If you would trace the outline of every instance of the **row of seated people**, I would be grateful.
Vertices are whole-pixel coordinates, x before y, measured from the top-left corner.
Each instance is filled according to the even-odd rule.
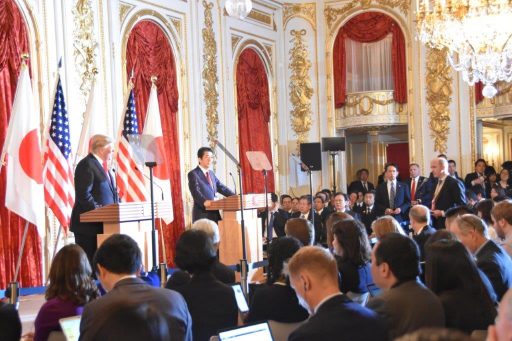
[[[409,211],[414,233],[408,238],[392,216],[379,218],[373,224],[377,241],[372,250],[364,225],[344,213],[336,213],[329,218],[329,248],[314,246],[314,229],[306,219],[298,218],[289,220],[285,227],[286,236],[271,241],[268,251],[269,266],[265,283],[255,289],[245,321],[270,320],[287,323],[302,322],[289,336],[288,340],[385,340],[397,338],[425,327],[445,327],[457,329],[465,333],[486,329],[496,318],[496,302],[510,298],[505,294],[512,286],[512,262],[505,249],[488,238],[487,225],[484,220],[459,208],[448,212],[447,229],[436,231],[429,226],[430,213],[427,207],[419,204]],[[141,267],[141,252],[129,236],[113,235],[102,244],[94,257],[94,267],[100,282],[107,293],[100,297],[84,252],[77,245],[68,245],[59,251],[52,264],[45,302],[36,319],[34,340],[46,340],[51,330],[58,330],[58,318],[82,314],[80,340],[122,339],[127,340],[207,340],[221,329],[236,326],[239,322],[236,299],[229,284],[235,279],[231,271],[217,261],[218,229],[215,223],[203,220],[195,223],[193,228],[183,233],[177,242],[175,262],[182,269],[170,277],[166,289],[152,287],[137,277]],[[494,207],[491,214],[497,232],[508,240],[512,232],[512,201],[503,201]],[[376,286],[383,291],[377,295],[371,286]]]

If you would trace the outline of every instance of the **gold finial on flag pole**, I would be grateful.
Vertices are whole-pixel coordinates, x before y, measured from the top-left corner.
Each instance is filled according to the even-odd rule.
[[[151,81],[153,85],[156,85],[156,82],[158,78],[156,75],[152,75],[154,76],[151,76]]]

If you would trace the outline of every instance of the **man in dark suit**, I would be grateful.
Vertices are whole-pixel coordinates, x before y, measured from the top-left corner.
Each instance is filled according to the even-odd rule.
[[[201,147],[197,153],[199,165],[194,169],[188,173],[188,181],[189,189],[193,198],[194,202],[192,217],[193,222],[199,219],[204,218],[217,222],[221,219],[220,213],[217,209],[212,211],[206,210],[214,199],[217,192],[225,196],[229,196],[234,195],[234,192],[220,182],[213,172],[209,168],[213,159],[213,152],[211,148],[207,147]]]
[[[409,189],[404,183],[397,181],[398,169],[396,165],[391,163],[386,165],[385,171],[387,181],[377,186],[375,202],[378,216],[389,215],[395,218],[399,223],[403,221],[408,210],[411,204]]]
[[[428,178],[421,176],[421,170],[419,164],[415,163],[411,163],[409,167],[409,172],[410,176],[405,182],[410,190],[411,200],[411,205],[421,204],[429,207],[431,204],[431,197],[428,196],[432,193],[428,188]]]
[[[355,219],[359,220],[360,218],[359,214],[349,209],[348,208],[348,197],[345,193],[339,192],[338,192],[333,195],[334,200],[334,210],[330,213],[336,212],[340,212],[345,213],[350,215]]]
[[[458,180],[464,184],[464,180],[459,176],[457,170],[457,166],[456,161],[451,159],[452,160],[448,160],[448,166],[449,164],[448,171],[449,175]]]
[[[270,215],[268,221],[271,231],[269,236],[269,230],[266,226],[267,222],[267,211],[258,212],[258,217],[260,217],[262,221],[262,232],[265,237],[269,240],[273,239],[273,238],[285,236],[285,232],[284,230],[286,222],[290,216],[288,212],[280,208],[278,202],[278,196],[274,193],[270,193],[271,197],[271,202],[268,211]]]
[[[353,193],[351,192],[359,193],[363,193],[363,194],[367,192],[375,189],[374,185],[370,182],[368,181],[369,173],[368,169],[363,168],[358,170],[356,175],[357,175],[358,180],[354,181],[349,185],[348,189],[348,193]]]
[[[363,208],[359,214],[361,222],[364,224],[368,235],[371,235],[373,231],[372,232],[371,226],[373,222],[377,219],[377,215],[375,203],[375,191],[370,191],[364,194],[364,204]]]
[[[413,240],[417,243],[420,250],[421,261],[425,260],[425,254],[424,247],[425,243],[430,236],[435,233],[436,230],[430,226],[430,211],[427,206],[421,205],[415,205],[410,209],[409,214],[410,225],[413,232]]]
[[[431,161],[431,170],[434,178],[431,211],[434,221],[433,225],[437,229],[441,229],[445,228],[445,212],[450,208],[466,204],[466,200],[462,184],[459,181],[448,175],[448,161],[444,158],[436,158]]]
[[[302,248],[289,260],[288,269],[291,285],[294,289],[300,304],[308,310],[311,316],[307,321],[289,335],[288,341],[333,340],[348,340],[352,341],[365,340],[387,340],[387,332],[381,319],[373,312],[352,301],[340,292],[338,282],[338,271],[336,261],[328,250],[311,246]]]
[[[488,238],[487,226],[481,218],[471,214],[467,214],[457,218],[450,229],[465,246],[471,254],[475,257],[478,268],[483,271],[490,281],[499,301],[508,289],[512,288],[512,261],[509,255],[498,245],[493,241]]]
[[[415,330],[428,327],[445,327],[444,309],[438,297],[417,280],[420,270],[420,255],[416,243],[408,237],[395,233],[391,233],[383,236],[373,249],[371,256],[372,260],[371,269],[373,279],[376,285],[384,291],[380,295],[371,299],[366,306],[376,312],[387,320],[387,325],[390,331],[389,335],[392,340]]]
[[[293,214],[292,214],[291,218],[300,218],[305,219],[313,223],[315,232],[315,243],[319,243],[320,241],[324,239],[324,231],[322,231],[322,227],[321,218],[312,208],[312,199],[310,195],[302,195],[299,200],[299,211]]]
[[[110,169],[109,164],[111,161],[114,148],[112,140],[108,136],[102,135],[94,135],[91,140],[91,153],[81,160],[76,167],[74,179],[75,187],[75,203],[72,212],[70,230],[75,234],[75,242],[84,249],[91,264],[92,264],[92,259],[97,248],[97,234],[103,233],[103,223],[84,223],[80,222],[80,214],[93,210],[97,208],[119,202],[118,198],[114,175]]]
[[[485,175],[485,170],[487,166],[485,159],[479,159],[475,161],[475,172],[467,174],[464,181],[466,189],[470,189],[477,193],[483,193],[486,199],[490,197],[491,184],[488,181],[487,177]]]
[[[80,325],[80,341],[96,340],[96,333],[105,326],[103,322],[110,312],[121,304],[127,302],[138,304],[146,303],[151,304],[156,313],[163,316],[167,322],[170,336],[172,340],[192,340],[192,321],[185,300],[179,293],[167,289],[152,287],[136,276],[141,267],[141,252],[136,242],[127,235],[115,234],[107,239],[96,252],[94,260],[94,268],[101,283],[107,292],[104,296],[87,304],[83,312]]]

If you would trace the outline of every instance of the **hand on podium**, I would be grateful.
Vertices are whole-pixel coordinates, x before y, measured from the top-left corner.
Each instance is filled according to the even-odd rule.
[[[205,202],[204,200],[204,205],[206,208],[211,206],[212,200],[206,200]]]

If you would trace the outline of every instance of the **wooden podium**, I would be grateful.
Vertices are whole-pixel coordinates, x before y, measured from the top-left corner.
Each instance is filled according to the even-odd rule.
[[[223,220],[219,221],[220,241],[219,252],[220,262],[229,265],[239,264],[242,257],[242,242],[241,219],[240,195],[234,195],[223,199],[212,201],[211,206],[207,210],[223,210]],[[261,220],[257,216],[257,208],[265,207],[265,194],[245,194],[243,197],[243,203],[247,261],[251,263],[263,260],[263,244]],[[268,198],[268,203],[272,201],[269,193]]]
[[[146,270],[151,269],[153,265],[152,263],[151,220],[151,202],[128,202],[126,203],[118,203],[105,206],[87,212],[80,215],[80,222],[103,222],[103,234],[97,235],[98,248],[110,235],[119,233],[125,234],[133,238],[137,243],[142,253],[142,261]],[[155,202],[155,219],[169,215],[171,208],[169,202]],[[158,237],[157,239],[157,256],[158,254]]]

